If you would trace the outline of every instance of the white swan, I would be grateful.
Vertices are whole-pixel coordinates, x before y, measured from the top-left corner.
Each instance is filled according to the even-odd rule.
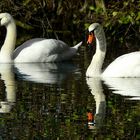
[[[102,72],[101,67],[102,69],[102,64],[103,64],[106,52],[106,40],[104,31],[102,27],[99,23],[94,23],[90,25],[88,29],[90,33],[87,43],[91,44],[93,36],[93,33],[96,39],[96,52],[92,59],[92,60],[86,72],[86,76],[89,77],[140,77],[140,52],[135,52],[123,55],[119,57],[115,60],[106,68],[104,72]]]
[[[4,63],[19,62],[55,62],[67,60],[71,59],[76,53],[78,49],[79,46],[81,46],[82,42],[79,43],[73,47],[70,47],[65,43],[59,40],[51,39],[38,38],[29,40],[24,43],[14,50],[16,41],[16,26],[13,17],[8,13],[1,13],[0,16],[0,26],[5,26],[7,30],[7,32],[4,44],[3,45],[0,52],[0,63]]]

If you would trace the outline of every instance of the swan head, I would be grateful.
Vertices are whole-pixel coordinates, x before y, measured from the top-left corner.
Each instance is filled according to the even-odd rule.
[[[92,24],[88,27],[88,31],[91,32],[95,32],[93,31],[99,30],[97,29],[101,27],[102,26],[98,23],[94,23]]]
[[[100,39],[102,34],[103,34],[104,31],[103,30],[102,26],[98,23],[95,23],[91,24],[88,28],[89,34],[87,43],[90,44],[93,42],[94,38],[96,38]]]
[[[102,51],[105,51],[106,45],[106,40],[104,31],[102,26],[98,23],[95,23],[91,24],[88,28],[89,33],[87,43],[89,45],[91,45],[96,38],[96,42],[98,45],[100,41],[100,45],[99,46]]]
[[[0,26],[7,26],[12,20],[13,22],[13,20],[12,16],[8,13],[0,13]]]

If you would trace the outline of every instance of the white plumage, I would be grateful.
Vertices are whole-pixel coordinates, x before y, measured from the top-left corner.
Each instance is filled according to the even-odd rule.
[[[79,43],[73,47],[69,47],[67,44],[60,40],[53,39],[37,38],[29,40],[24,43],[14,50],[16,42],[16,26],[13,18],[10,14],[6,13],[1,13],[0,16],[0,26],[5,26],[7,30],[7,32],[5,40],[0,52],[0,63],[4,63],[19,62],[21,63],[26,62],[55,62],[68,60],[73,58],[72,57],[77,54],[78,47],[82,45],[82,42]]]
[[[116,77],[140,77],[140,52],[134,52],[132,53],[126,54],[119,57],[112,62],[105,70],[102,75],[105,77],[105,76]]]
[[[96,40],[96,51],[88,68],[86,72],[86,76],[91,77],[140,77],[140,52],[135,52],[123,55],[119,57],[115,60],[103,71],[101,70],[104,60],[106,52],[106,41],[104,31],[101,25],[97,23],[94,23],[89,26],[89,31],[94,33]]]

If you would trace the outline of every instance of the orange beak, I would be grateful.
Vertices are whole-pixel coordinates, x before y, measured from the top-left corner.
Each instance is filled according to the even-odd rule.
[[[87,116],[88,121],[93,121],[94,119],[94,117],[92,113],[90,111],[89,113],[88,111]]]
[[[95,39],[94,34],[91,32],[88,36],[87,44],[91,44]]]

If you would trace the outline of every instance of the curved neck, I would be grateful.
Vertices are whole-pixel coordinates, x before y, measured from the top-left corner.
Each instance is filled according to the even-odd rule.
[[[96,39],[96,50],[95,55],[94,55],[90,64],[87,70],[86,75],[90,77],[100,77],[102,72],[102,67],[104,60],[106,52],[106,41],[104,31],[102,30],[101,32],[96,35],[95,33]]]
[[[7,31],[5,40],[0,52],[0,62],[5,62],[3,63],[8,62],[6,63],[12,62],[12,55],[15,48],[16,38],[16,26],[14,20],[12,20],[6,27]]]

